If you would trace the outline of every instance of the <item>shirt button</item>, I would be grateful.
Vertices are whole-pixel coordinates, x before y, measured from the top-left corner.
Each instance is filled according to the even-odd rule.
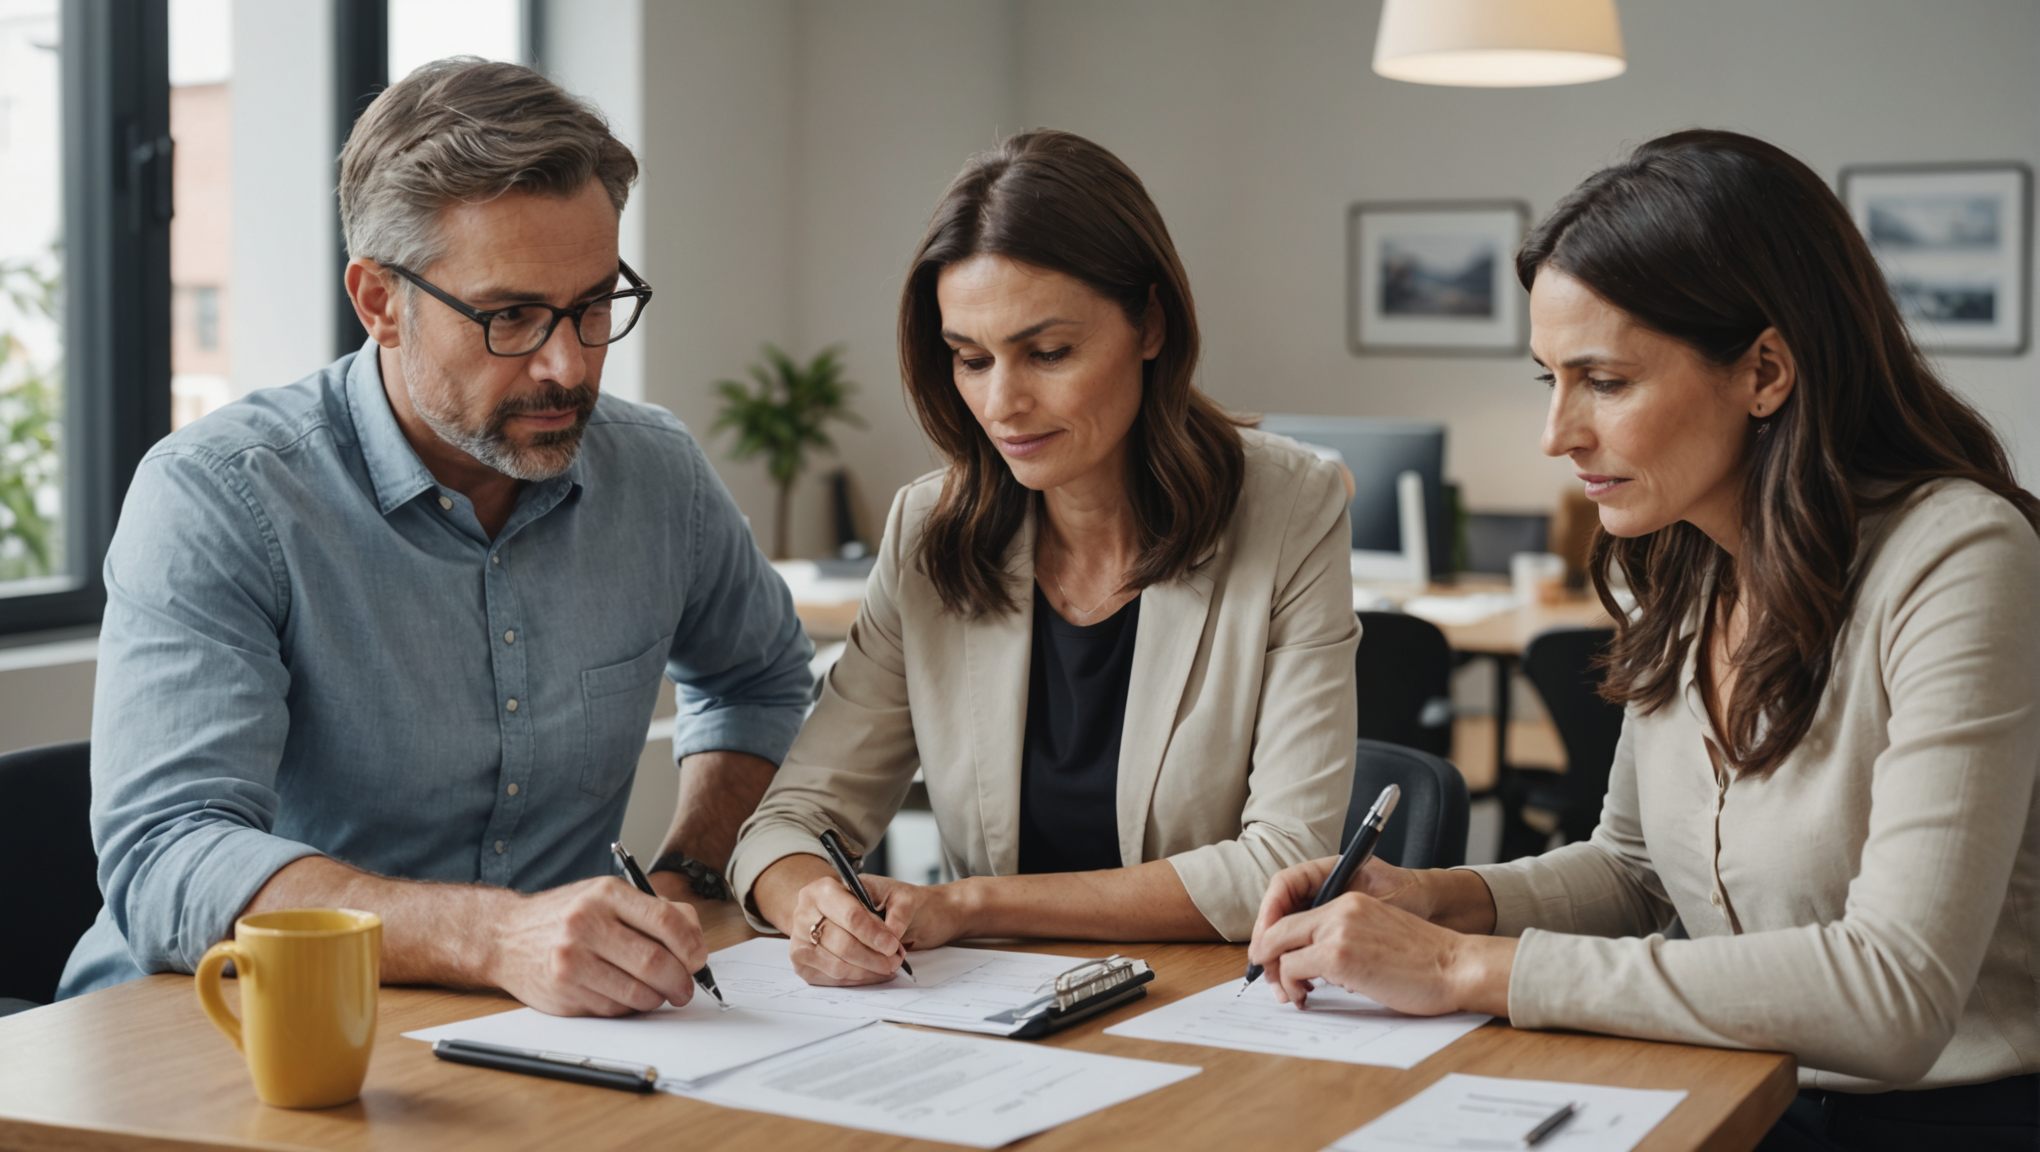
[[[437,500],[443,510],[451,510],[454,504],[449,497],[442,496]]]
[[[500,564],[500,555],[492,555],[491,559],[493,564]]]
[[[519,785],[515,783],[510,783],[507,788],[508,795],[513,797],[517,795],[519,791]]]
[[[515,712],[518,708],[518,701],[512,698],[507,701],[506,707],[508,711]]]
[[[503,840],[499,840],[494,843],[494,850],[496,854],[502,854],[504,851],[505,844]]]
[[[506,644],[514,644],[515,638],[515,634],[514,630],[507,630],[504,634],[504,640]]]

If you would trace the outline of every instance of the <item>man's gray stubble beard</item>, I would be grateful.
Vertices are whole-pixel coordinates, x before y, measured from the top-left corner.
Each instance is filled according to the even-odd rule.
[[[463,428],[456,417],[440,409],[438,401],[451,395],[450,378],[437,363],[430,365],[435,389],[421,388],[410,365],[406,365],[404,376],[414,410],[440,440],[464,452],[483,465],[518,480],[535,482],[553,479],[568,470],[577,455],[585,420],[565,430],[541,434],[526,448],[511,443],[500,427]]]

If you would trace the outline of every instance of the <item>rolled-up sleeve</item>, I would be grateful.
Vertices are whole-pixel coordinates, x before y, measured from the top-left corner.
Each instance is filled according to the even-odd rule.
[[[1193,903],[1220,935],[1235,942],[1249,938],[1266,885],[1282,868],[1333,853],[1351,795],[1357,727],[1354,660],[1361,630],[1352,606],[1349,521],[1343,480],[1333,468],[1321,465],[1300,485],[1285,538],[1291,554],[1281,557],[1277,571],[1288,575],[1274,590],[1252,747],[1248,789],[1239,836],[1168,856]]]
[[[814,683],[809,667],[815,651],[797,616],[789,589],[758,549],[734,501],[698,446],[688,441],[695,483],[691,511],[695,567],[689,579],[683,622],[673,641],[667,672],[675,684],[678,709],[673,746],[676,761],[698,752],[729,751],[748,753],[778,764],[783,761],[806,715]]]
[[[92,830],[107,909],[141,972],[190,971],[211,944],[230,936],[234,919],[277,869],[318,850],[271,834],[279,805],[275,785],[289,727],[287,700],[292,676],[280,654],[280,631],[289,611],[288,588],[274,538],[256,503],[223,462],[198,450],[151,454],[137,471],[104,567],[107,603],[101,634],[92,731]]]

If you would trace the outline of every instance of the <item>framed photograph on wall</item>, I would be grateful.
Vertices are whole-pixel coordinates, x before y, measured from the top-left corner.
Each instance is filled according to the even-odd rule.
[[[1520,355],[1527,350],[1527,297],[1516,281],[1512,259],[1528,225],[1528,205],[1519,201],[1357,202],[1348,215],[1348,343],[1353,354]]]
[[[1925,349],[1943,354],[2020,355],[2029,347],[2032,246],[2032,172],[2021,162],[1963,164],[1855,166],[1841,172],[1842,198],[1869,243],[1915,339]]]

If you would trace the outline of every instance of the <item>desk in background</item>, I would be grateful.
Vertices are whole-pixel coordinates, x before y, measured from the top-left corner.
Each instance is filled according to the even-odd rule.
[[[789,1148],[889,1152],[952,1147],[715,1106],[662,1094],[642,1096],[442,1063],[401,1032],[513,1008],[505,996],[418,988],[384,988],[376,1048],[362,1097],[352,1105],[317,1111],[286,1111],[257,1103],[242,1059],[200,1011],[189,978],[164,974],[0,1020],[0,1149],[190,1151],[217,1148],[319,1148],[384,1152],[547,1149],[603,1150]],[[1688,1090],[1690,1095],[1639,1147],[1640,1152],[1726,1151],[1751,1149],[1797,1090],[1791,1057],[1571,1034],[1527,1032],[1490,1024],[1408,1071],[1136,1040],[1104,1035],[1106,1025],[1221,982],[1240,978],[1245,948],[1221,944],[1105,945],[1043,942],[1017,946],[1059,954],[1144,956],[1160,973],[1146,1000],[1041,1042],[1085,1051],[1203,1066],[1203,1074],[1017,1143],[1022,1149],[1257,1149],[1316,1152],[1450,1072]],[[696,902],[711,951],[753,936],[733,904]]]

